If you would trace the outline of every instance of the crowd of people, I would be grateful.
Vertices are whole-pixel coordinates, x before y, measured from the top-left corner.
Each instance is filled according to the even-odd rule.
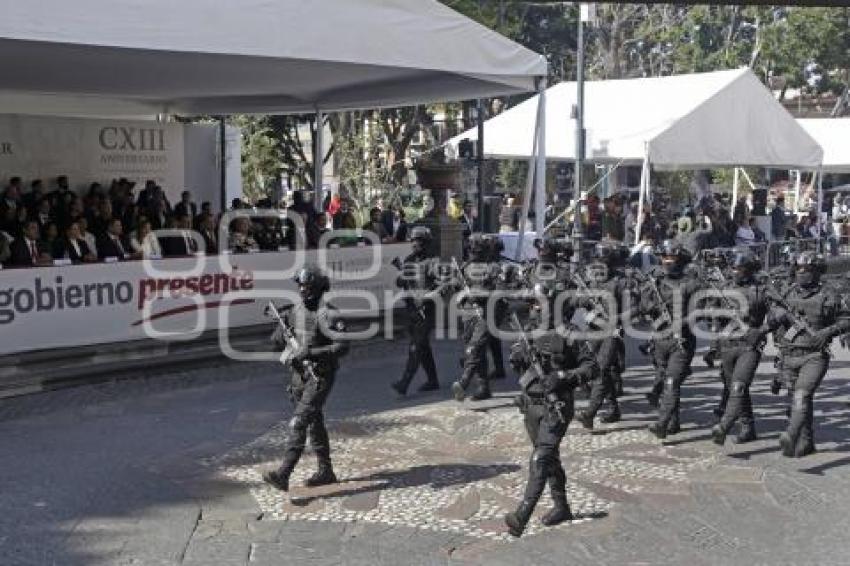
[[[61,175],[47,184],[40,178],[25,183],[19,176],[10,178],[0,197],[0,266],[14,268],[189,256],[194,254],[245,253],[310,248],[320,245],[322,235],[331,230],[350,230],[351,234],[333,238],[328,245],[352,245],[360,241],[388,243],[406,241],[408,228],[403,207],[385,208],[380,200],[370,209],[367,222],[359,223],[351,200],[329,195],[319,210],[299,191],[294,191],[289,207],[276,206],[268,198],[251,206],[238,199],[232,201],[230,210],[245,213],[231,216],[225,242],[220,242],[219,224],[221,216],[213,212],[210,202],[195,203],[189,191],[183,191],[179,202],[172,205],[161,186],[150,180],[136,193],[136,183],[125,178],[114,180],[108,188],[93,182],[83,195],[71,190],[67,176]],[[259,210],[287,211],[298,215],[303,222],[295,222],[280,214],[254,213]],[[374,233],[373,237],[363,237],[364,230]]]

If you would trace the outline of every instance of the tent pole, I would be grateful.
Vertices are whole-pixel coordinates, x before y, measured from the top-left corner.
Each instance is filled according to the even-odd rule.
[[[635,226],[635,242],[636,246],[640,242],[641,232],[641,226],[643,217],[644,199],[644,194],[649,184],[649,166],[648,143],[645,147],[645,154],[641,174],[638,199],[638,213]]]
[[[224,116],[219,116],[219,150],[220,158],[219,162],[220,184],[220,209],[223,214],[227,209],[227,197],[226,174],[226,128]]]
[[[583,235],[580,200],[582,184],[582,171],[585,149],[584,114],[584,66],[585,61],[584,44],[584,18],[580,16],[577,23],[577,50],[576,57],[577,71],[576,80],[577,90],[575,123],[576,133],[575,161],[574,170],[574,197],[575,209],[573,225],[573,238],[580,240]],[[580,261],[580,253],[573,257]]]
[[[541,124],[541,113],[540,113],[542,101],[541,95],[544,88],[542,78],[539,78],[537,83],[538,97],[538,111],[537,111],[531,156],[528,163],[528,170],[522,208],[518,228],[517,246],[514,259],[518,261],[522,258],[524,239],[527,225],[528,213],[530,206],[531,194],[534,187],[534,177],[537,171],[536,167],[535,158],[538,151],[539,131]]]
[[[740,177],[740,171],[738,167],[735,167],[733,174],[732,199],[731,205],[733,209],[737,201],[738,197]]]
[[[798,169],[795,171],[796,173],[794,188],[794,209],[795,221],[799,211],[799,203],[801,186],[802,176],[802,171]]]
[[[322,111],[318,109],[316,111],[316,127],[314,160],[313,201],[314,205],[317,210],[321,208],[323,197],[322,193],[323,181],[324,149],[324,115]]]
[[[476,153],[477,161],[477,203],[478,225],[478,231],[484,232],[484,192],[485,188],[484,175],[485,164],[484,159],[484,107],[483,100],[479,98],[477,101],[477,149]]]
[[[817,233],[818,251],[823,253],[821,238],[821,234],[823,227],[822,217],[823,215],[822,211],[823,207],[823,176],[822,169],[818,167],[817,174],[818,181],[817,190],[817,207],[816,211],[817,225]]]
[[[546,123],[546,93],[545,89],[541,89],[540,94],[538,119],[539,123],[537,130],[538,140],[537,144],[536,159],[535,191],[534,195],[535,203],[535,215],[536,233],[538,238],[543,238],[545,227],[546,183],[546,152],[545,139],[546,133],[545,129]]]

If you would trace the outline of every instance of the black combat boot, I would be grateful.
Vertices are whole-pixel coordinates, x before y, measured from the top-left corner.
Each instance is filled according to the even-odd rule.
[[[659,405],[660,395],[654,391],[650,391],[645,395],[648,402],[651,408],[656,409],[660,406]]]
[[[438,381],[431,381],[429,380],[418,388],[418,392],[428,392],[432,391],[439,390],[440,386]]]
[[[391,383],[391,388],[395,391],[401,396],[406,396],[407,385],[407,381],[403,378],[401,380]]]
[[[520,537],[524,531],[529,521],[534,508],[534,503],[527,500],[523,500],[515,511],[505,515],[504,520],[508,528],[509,534],[515,537]]]
[[[667,427],[658,423],[654,423],[648,427],[649,432],[650,432],[658,438],[662,440],[666,438],[667,432]]]
[[[621,415],[618,403],[617,405],[615,403],[609,413],[604,416],[600,418],[602,422],[608,424],[619,422],[621,419]]]
[[[725,444],[726,436],[726,432],[720,424],[716,424],[711,430],[712,441],[717,445],[722,446]]]
[[[268,470],[262,473],[262,479],[267,483],[279,490],[287,493],[289,489],[289,477],[291,473],[279,470]]]
[[[667,435],[673,435],[678,434],[681,430],[680,422],[678,416],[674,416],[667,425],[666,430]]]
[[[316,472],[305,481],[305,485],[308,487],[315,487],[337,483],[338,480],[329,462],[326,464],[320,464]]]
[[[548,527],[554,526],[563,522],[573,520],[573,516],[567,500],[565,492],[553,492],[552,496],[554,504],[553,508],[541,518],[542,524]]]
[[[779,442],[780,446],[783,456],[788,457],[795,457],[794,447],[794,443],[791,437],[787,432],[782,432],[779,437]]]
[[[757,435],[755,430],[754,423],[750,422],[746,423],[741,422],[739,426],[739,430],[735,442],[738,444],[742,444],[750,442],[757,440]]]
[[[577,418],[585,429],[592,430],[594,427],[594,416],[585,410],[582,410],[577,413]]]

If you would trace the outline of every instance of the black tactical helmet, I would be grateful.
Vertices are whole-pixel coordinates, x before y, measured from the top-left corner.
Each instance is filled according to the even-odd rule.
[[[488,250],[488,243],[484,235],[480,233],[473,233],[468,239],[469,252],[471,256],[480,259],[486,257]]]
[[[430,229],[424,226],[416,226],[411,231],[410,236],[412,245],[412,249],[415,254],[428,254],[432,241],[432,235]]]
[[[761,260],[755,255],[751,249],[744,247],[734,248],[731,264],[731,268],[734,270],[746,271],[750,273],[754,273],[761,269]]]
[[[330,286],[329,278],[316,266],[312,265],[303,268],[299,270],[294,278],[295,283],[299,286],[301,296],[305,303],[317,303],[321,298],[323,294],[329,290]]]
[[[501,258],[501,254],[504,250],[504,244],[502,240],[496,235],[491,234],[484,236],[485,241],[490,253],[491,260],[497,261]]]
[[[573,248],[572,241],[567,238],[546,237],[542,238],[537,238],[534,242],[534,246],[538,251],[539,257],[545,261],[567,260],[573,255]]]
[[[593,258],[599,262],[604,264],[610,268],[618,267],[623,261],[625,259],[622,246],[613,242],[598,242],[594,248],[593,253]]]
[[[667,273],[673,275],[678,275],[682,273],[685,267],[691,260],[691,254],[679,243],[673,240],[665,240],[660,247],[659,253],[661,257],[662,265]]]
[[[425,226],[416,226],[411,230],[410,237],[411,241],[421,241],[427,243],[432,240],[432,236],[431,232],[429,228]]]
[[[795,259],[795,266],[797,271],[809,271],[821,275],[825,273],[827,268],[826,261],[822,255],[812,251],[803,251]]]

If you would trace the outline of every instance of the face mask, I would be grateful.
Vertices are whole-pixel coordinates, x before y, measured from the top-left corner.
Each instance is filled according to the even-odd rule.
[[[814,285],[817,281],[817,276],[811,271],[798,271],[796,275],[796,280],[800,286],[804,287],[808,287]]]

